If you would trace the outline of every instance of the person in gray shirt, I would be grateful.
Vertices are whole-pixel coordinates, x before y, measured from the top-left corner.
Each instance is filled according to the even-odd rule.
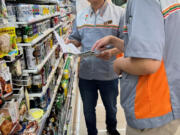
[[[98,95],[98,90],[99,90],[106,112],[106,120],[107,130],[110,135],[119,135],[118,131],[116,130],[117,122],[116,116],[117,110],[116,106],[118,93],[118,76],[113,70],[113,62],[116,58],[116,54],[118,54],[120,50],[113,48],[109,44],[109,49],[102,54],[97,57],[93,56],[82,58],[80,62],[79,77],[79,84],[80,92],[83,103],[85,119],[88,132],[88,135],[97,135],[96,120],[96,112],[95,108],[97,103]],[[72,31],[66,43],[74,43],[77,47],[81,45],[81,51],[83,52],[91,50],[93,44],[98,40],[106,36],[111,35],[116,36],[122,38],[123,36],[124,10],[121,8],[109,2],[102,0],[89,0],[90,5],[88,8],[77,14]]]

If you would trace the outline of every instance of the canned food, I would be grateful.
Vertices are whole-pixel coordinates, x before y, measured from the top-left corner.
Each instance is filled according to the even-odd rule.
[[[33,47],[29,47],[25,48],[26,54],[27,65],[28,69],[35,69],[37,65],[41,63],[41,46],[40,45],[36,45]]]

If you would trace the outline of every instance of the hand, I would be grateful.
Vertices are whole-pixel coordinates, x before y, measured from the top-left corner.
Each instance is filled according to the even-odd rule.
[[[109,60],[112,56],[112,54],[110,50],[104,50],[106,51],[102,51],[99,55],[95,56],[104,60]]]
[[[65,44],[67,44],[71,43],[75,45],[76,47],[80,47],[81,45],[81,43],[79,41],[75,40],[71,40],[67,38],[65,41]]]
[[[65,44],[68,44],[72,42],[72,41],[67,38],[65,40]]]
[[[117,73],[119,76],[122,72],[121,69],[119,67],[119,63],[121,62],[118,62],[122,59],[120,58],[118,59],[116,59],[113,64],[113,68],[116,74]]]
[[[111,40],[112,36],[107,36],[97,41],[96,42],[93,46],[91,50],[93,51],[96,50],[103,51],[107,49],[107,48],[105,47],[111,43]]]

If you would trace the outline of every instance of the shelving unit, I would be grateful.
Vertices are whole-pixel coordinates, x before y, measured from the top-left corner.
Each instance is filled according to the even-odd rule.
[[[49,91],[48,99],[47,97],[48,102],[44,108],[40,105],[36,108],[40,108],[44,110],[44,114],[41,119],[38,125],[39,127],[36,133],[37,135],[41,135],[43,130],[45,127],[46,122],[51,115],[53,109],[54,111],[54,105],[57,101],[58,94],[66,95],[61,93],[60,94],[61,88],[61,83],[64,78],[63,75],[66,63],[69,56],[65,55],[60,51],[59,57],[55,61],[55,63],[52,63],[51,59],[56,57],[59,46],[54,38],[50,38],[50,40],[55,41],[52,48],[50,50],[44,47],[44,43],[42,46],[49,51],[45,57],[40,64],[36,65],[35,69],[27,69],[29,68],[26,60],[24,60],[25,67],[23,67],[21,80],[18,80],[20,76],[14,78],[12,85],[16,85],[13,90],[17,92],[13,96],[13,98],[16,98],[18,103],[21,104],[22,100],[28,97],[28,101],[29,100],[33,100],[38,99],[42,100]],[[17,26],[18,30],[22,28],[21,38],[23,38],[24,27],[31,25],[50,19],[52,20],[59,15],[60,23],[58,19],[59,24],[55,23],[57,25],[52,28],[48,28],[32,41],[27,43],[17,43],[18,48],[23,48],[19,51],[19,55],[15,56],[8,56],[9,60],[5,61],[10,64],[14,63],[18,60],[21,61],[23,57],[26,59],[27,55],[25,48],[29,47],[33,47],[43,41],[47,37],[52,34],[56,30],[62,31],[64,37],[68,35],[64,33],[70,25],[72,20],[67,20],[71,17],[68,15],[73,13],[67,8],[72,6],[68,4],[61,6],[63,12],[56,12],[55,14],[40,16],[38,16],[29,21],[25,22],[16,22],[15,25]],[[68,93],[67,98],[63,99],[65,103],[62,110],[63,110],[65,123],[61,127],[67,127],[66,130],[63,130],[63,135],[67,132],[70,131],[69,126],[64,125],[69,124],[71,121],[73,111],[72,108],[72,103],[74,99],[72,94],[75,88],[74,87],[77,82],[77,64],[74,60],[77,58],[71,56],[71,61],[74,61],[70,69],[69,68],[70,76],[68,89]],[[45,77],[45,84],[42,88],[42,90],[39,94],[29,88],[37,88],[35,87],[27,87],[30,86],[39,86],[33,82],[34,77],[41,76],[40,71],[47,68],[47,72],[43,74]],[[55,0],[54,1],[48,0],[7,0],[5,1],[13,4],[16,3],[35,4],[35,5],[39,4],[42,5],[49,4],[47,5],[53,4],[57,4],[59,3]],[[28,90],[29,92],[28,96],[25,93],[25,90]],[[33,56],[35,59],[35,55],[33,51]],[[63,29],[57,29],[61,27]],[[55,87],[52,87],[54,83]],[[27,105],[27,98],[26,103]],[[48,65],[49,62],[49,67]],[[16,83],[17,80],[17,84]]]
[[[57,59],[55,65],[55,66],[52,70],[47,80],[47,82],[45,86],[43,87],[43,91],[40,93],[29,94],[30,99],[31,98],[36,97],[42,97],[46,92],[53,78],[57,68],[59,64],[60,60],[62,57],[62,56],[61,54],[60,58]]]
[[[55,98],[57,94],[58,89],[63,75],[63,72],[66,61],[65,60],[64,65],[61,70],[61,74],[59,76],[57,80],[57,83],[54,89],[54,93],[50,104],[49,105],[47,109],[47,111],[42,119],[42,121],[40,125],[42,125],[39,127],[42,127],[38,130],[37,135],[41,135],[42,131],[44,127],[44,125],[46,121],[46,120],[49,116],[52,109],[53,104],[55,100]]]
[[[19,43],[17,44],[18,46],[23,47],[33,46],[39,42],[50,34],[55,30],[61,26],[61,24],[59,24],[53,28],[49,28],[49,29],[45,31],[39,36],[31,42],[29,43]]]
[[[25,3],[29,4],[30,3],[31,4],[33,3],[36,4],[34,3],[39,4],[55,4],[59,3],[55,0],[51,1],[53,0],[27,0],[29,1],[23,0],[5,0],[8,2],[21,3]]]
[[[54,13],[56,14],[42,16],[37,17],[29,21],[25,22],[16,22],[17,25],[27,26],[28,25],[39,22],[45,20],[49,19],[53,17],[59,16],[62,14],[58,13]]]
[[[58,46],[59,45],[54,45],[52,49],[48,54],[45,59],[40,63],[42,64],[37,65],[36,69],[33,69],[23,70],[23,74],[28,74],[33,73],[31,74],[36,74],[43,68],[46,63],[50,58],[55,51]]]

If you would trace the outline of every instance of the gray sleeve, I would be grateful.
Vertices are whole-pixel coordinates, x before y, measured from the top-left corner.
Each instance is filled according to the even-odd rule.
[[[79,33],[78,30],[76,22],[77,22],[76,19],[75,19],[73,23],[72,32],[69,36],[69,39],[73,40],[77,40],[77,41],[81,42],[81,38]]]
[[[120,20],[119,23],[120,21],[119,25],[118,36],[121,40],[122,39],[124,38],[123,30],[125,19],[125,11],[123,10],[121,12]]]
[[[159,3],[155,0],[134,0],[132,5],[131,6],[131,11],[128,18],[130,18],[125,22],[127,23],[128,33],[128,41],[125,47],[125,56],[129,57],[144,58],[148,58],[152,59],[161,60],[162,59],[164,44],[165,46],[165,39],[164,24],[164,20],[163,16],[161,12]]]

